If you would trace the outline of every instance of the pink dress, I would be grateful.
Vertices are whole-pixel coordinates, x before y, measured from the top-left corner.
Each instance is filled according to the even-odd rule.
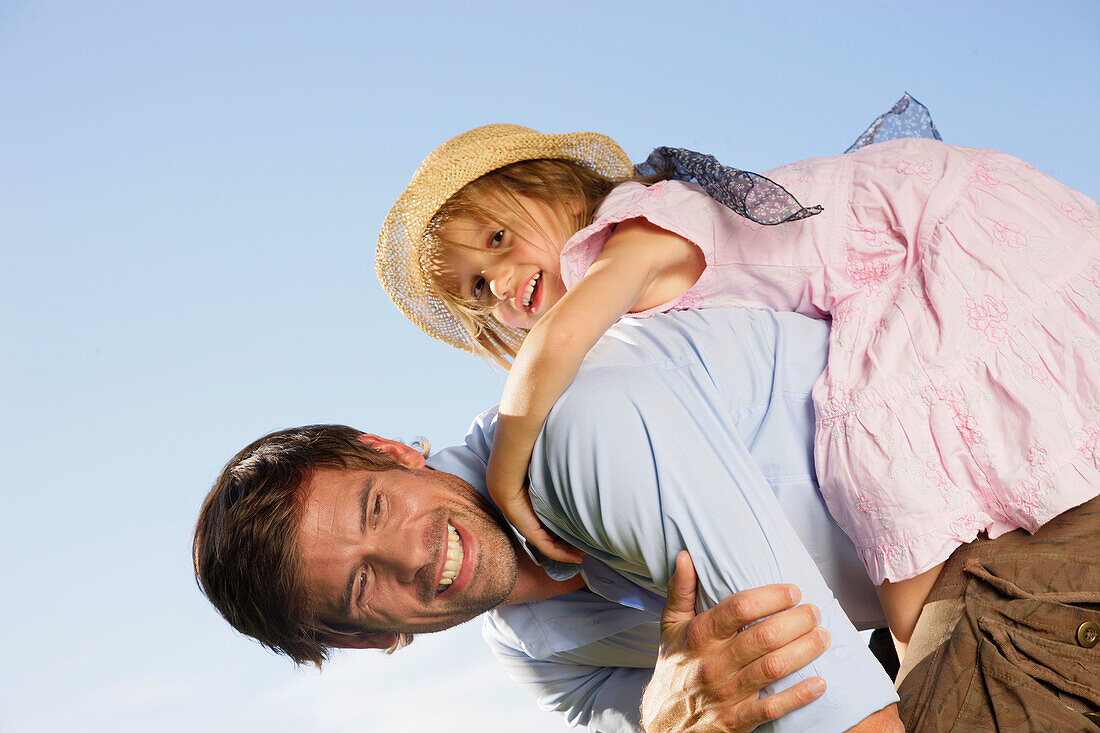
[[[562,250],[562,276],[569,288],[583,276],[618,221],[641,217],[698,245],[708,266],[692,290],[655,310],[713,307],[767,308],[832,319],[828,364],[812,392],[817,410],[815,457],[821,490],[835,519],[853,540],[873,582],[905,580],[931,568],[984,530],[991,538],[1020,527],[1033,531],[1050,519],[1100,493],[1100,215],[1096,203],[1015,158],[993,151],[955,147],[924,138],[874,144],[850,155],[802,161],[767,173],[807,206],[823,204],[823,214],[773,227],[759,226],[719,205],[693,184],[669,181],[647,187],[632,182],[617,187],[602,205],[593,224],[574,235]]]

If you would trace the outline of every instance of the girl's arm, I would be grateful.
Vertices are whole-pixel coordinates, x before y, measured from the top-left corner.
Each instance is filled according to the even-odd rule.
[[[566,562],[580,562],[580,553],[544,530],[535,515],[524,484],[535,441],[551,408],[575,375],[585,355],[611,325],[625,313],[656,307],[686,292],[701,275],[706,264],[702,252],[689,241],[640,219],[620,223],[583,279],[571,289],[531,328],[512,366],[501,399],[497,430],[487,472],[487,486],[493,499],[512,524],[548,558]]]
[[[909,579],[896,582],[887,581],[875,587],[893,638],[899,660],[903,659],[923,607],[945,563],[941,563],[926,572]]]

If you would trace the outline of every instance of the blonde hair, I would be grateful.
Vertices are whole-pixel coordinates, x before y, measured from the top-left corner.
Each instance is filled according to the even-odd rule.
[[[463,296],[448,285],[443,277],[448,250],[470,247],[447,239],[440,234],[445,224],[467,217],[514,227],[517,222],[537,226],[522,204],[521,198],[532,199],[548,206],[557,216],[557,224],[566,238],[590,223],[599,205],[611,190],[624,180],[610,178],[574,161],[558,159],[534,159],[519,162],[494,170],[465,185],[445,202],[432,217],[424,236],[422,261],[426,263],[433,291],[453,315],[470,333],[477,345],[480,355],[507,370],[516,354],[515,348],[502,331],[504,327],[492,314],[490,306]],[[496,252],[503,254],[509,250],[503,249]]]

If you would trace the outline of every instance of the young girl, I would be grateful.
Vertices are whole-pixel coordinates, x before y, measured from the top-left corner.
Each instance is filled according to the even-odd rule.
[[[632,180],[629,160],[613,141],[597,134],[545,135],[513,125],[491,125],[457,136],[430,154],[388,216],[380,237],[377,271],[389,294],[410,319],[430,335],[510,366],[487,480],[492,497],[520,531],[550,558],[577,561],[578,556],[540,528],[524,488],[528,460],[544,419],[591,346],[619,317],[694,307],[772,308],[833,320],[827,368],[813,389],[819,419],[814,451],[820,486],[832,514],[854,543],[876,586],[895,637],[906,642],[940,566],[956,547],[986,531],[991,538],[1020,527],[1030,530],[1100,493],[1100,233],[1096,203],[1009,155],[917,138],[880,143],[843,156],[802,161],[759,176],[736,172],[738,214],[719,204],[694,183]]]

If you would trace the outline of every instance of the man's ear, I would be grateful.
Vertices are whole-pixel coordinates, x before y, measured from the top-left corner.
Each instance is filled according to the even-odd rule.
[[[398,639],[398,634],[391,632],[359,632],[353,635],[340,637],[330,643],[332,647],[350,649],[388,649],[394,646]]]
[[[424,468],[425,460],[422,454],[416,449],[402,443],[370,434],[361,434],[358,439],[369,447],[387,456],[408,468]]]

